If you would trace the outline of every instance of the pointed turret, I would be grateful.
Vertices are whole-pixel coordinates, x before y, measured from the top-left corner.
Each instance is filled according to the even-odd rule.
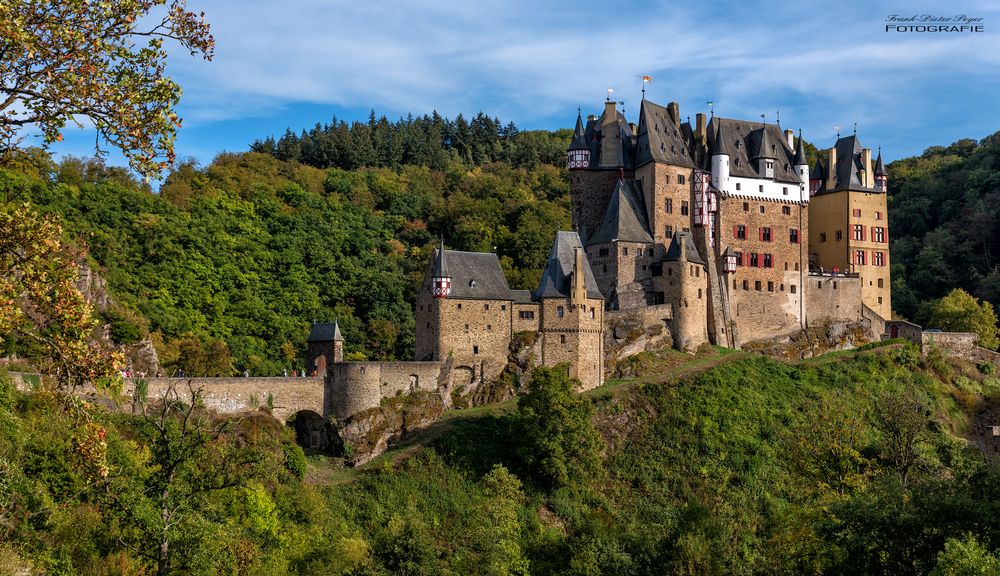
[[[796,145],[796,149],[794,163],[796,165],[803,165],[808,166],[802,138],[802,131],[800,128],[798,139]]]
[[[876,162],[874,173],[876,188],[877,191],[883,192],[887,191],[887,183],[888,175],[883,163],[881,152],[880,146]]]
[[[567,151],[568,169],[580,169],[589,168],[590,162],[590,149],[586,141],[584,124],[580,110],[578,108],[578,116],[575,127],[573,139]]]
[[[722,139],[721,134],[721,123],[714,117],[708,130],[709,134],[709,152],[711,165],[712,181],[712,185],[718,190],[723,191],[727,191],[728,183],[730,175],[730,156],[729,151]]]
[[[800,129],[795,149],[794,170],[799,177],[801,183],[800,188],[800,202],[808,202],[810,195],[811,184],[810,171],[805,152],[801,129]]]
[[[336,319],[334,323],[333,332],[333,341],[344,341],[341,331],[339,327],[339,319]]]
[[[439,249],[436,251],[434,268],[432,276],[432,294],[434,298],[448,298],[451,293],[451,278],[447,269],[443,239],[442,237]]]
[[[774,167],[777,148],[769,135],[768,125],[764,124],[761,129],[761,134],[754,157],[758,165],[758,174],[763,177],[768,178],[774,178]]]

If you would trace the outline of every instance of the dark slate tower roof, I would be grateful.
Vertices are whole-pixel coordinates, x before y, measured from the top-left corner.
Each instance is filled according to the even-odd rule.
[[[514,296],[508,285],[495,253],[485,253],[444,250],[442,259],[440,250],[437,254],[438,258],[433,267],[443,266],[452,280],[450,299],[509,300],[513,300]]]
[[[588,120],[584,130],[584,140],[587,149],[591,151],[589,168],[596,169],[601,166],[601,133],[604,115]],[[621,157],[624,169],[631,169],[634,165],[634,136],[628,122],[620,112],[616,110],[615,115],[615,121],[618,126],[618,135],[621,145]]]
[[[599,228],[587,242],[588,245],[616,241],[653,243],[653,239],[647,227],[648,220],[640,183],[635,180],[619,180],[609,202],[604,218]]]
[[[684,243],[687,261],[690,262],[704,265],[705,263],[697,250],[692,234],[688,232],[681,231],[674,234],[673,238],[664,258],[664,262],[680,261],[680,243]]]
[[[313,323],[307,342],[320,342],[343,341],[344,339],[339,328],[339,321],[332,323]]]
[[[804,146],[802,138],[802,132],[800,128],[799,132],[799,136],[796,145],[796,149],[794,161],[795,166],[803,165],[807,165],[806,154],[805,156]]]
[[[637,167],[652,161],[661,162],[676,166],[694,167],[694,162],[688,144],[689,140],[675,122],[667,108],[656,104],[644,99],[641,106],[639,124],[637,130],[635,153],[635,166]]]
[[[590,150],[585,137],[585,128],[579,111],[574,132],[574,137],[567,151],[584,150]]]
[[[449,277],[447,265],[444,256],[444,244],[442,238],[439,249],[435,250],[434,267],[431,277],[445,278]]]
[[[844,190],[873,191],[873,189],[865,187],[861,180],[862,162],[862,146],[859,139],[856,135],[852,135],[839,138],[834,148],[836,160],[836,167],[832,170],[828,166],[824,181],[824,185],[820,193],[839,191]]]
[[[879,150],[874,171],[874,176],[888,176],[887,172],[884,166],[883,162],[880,147]]]
[[[579,236],[576,232],[558,231],[538,288],[534,296],[539,299],[556,297],[565,298],[570,297],[571,287],[570,280],[575,264],[575,250],[582,247]],[[585,284],[588,298],[603,299],[592,270],[586,257],[583,260]]]
[[[811,169],[810,174],[810,178],[814,180],[825,180],[826,170],[821,159],[817,159],[815,166]]]
[[[756,158],[775,158],[774,180],[796,184],[800,183],[798,175],[793,169],[795,153],[788,146],[783,134],[776,125],[762,125],[748,121],[722,118],[715,115],[709,125],[709,133],[715,131],[714,142],[710,142],[709,156],[724,154],[730,156],[730,174],[735,177],[754,178],[765,178],[759,172],[761,163],[752,161]]]

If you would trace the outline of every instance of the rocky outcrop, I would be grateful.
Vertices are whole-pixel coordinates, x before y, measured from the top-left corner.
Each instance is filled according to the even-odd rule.
[[[445,409],[445,404],[440,394],[435,392],[420,392],[384,400],[379,407],[369,409],[354,415],[337,424],[336,428],[343,446],[344,453],[347,463],[352,466],[364,464],[384,452],[387,448],[415,431],[426,428],[438,420]]]

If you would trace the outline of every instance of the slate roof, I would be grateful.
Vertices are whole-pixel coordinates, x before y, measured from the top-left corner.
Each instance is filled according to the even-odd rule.
[[[874,175],[879,176],[888,176],[887,172],[884,166],[881,154],[881,150],[879,148],[879,152],[877,157],[876,164],[874,171]]]
[[[313,323],[311,329],[310,333],[307,339],[308,342],[318,342],[343,341],[344,339],[339,328],[339,322],[335,321],[334,323]]]
[[[589,168],[594,169],[599,168],[601,163],[601,128],[603,121],[603,112],[602,115],[594,119],[588,119],[584,132],[584,138],[586,145],[591,151]],[[620,111],[616,111],[616,120],[618,125],[620,141],[622,146],[622,152],[623,168],[628,169],[634,168],[634,135],[627,121]]]
[[[574,132],[574,137],[567,151],[584,150],[589,150],[590,148],[585,137],[585,128],[582,120],[582,116],[578,112],[578,116]]]
[[[710,122],[709,133],[715,131],[714,137],[710,142],[710,155],[725,154],[730,156],[730,176],[750,178],[765,178],[758,172],[759,164],[754,158],[775,158],[774,180],[796,184],[801,183],[793,167],[795,153],[789,148],[780,128],[774,125],[763,125],[758,122],[721,118],[715,115]]]
[[[571,287],[570,280],[575,264],[575,248],[583,248],[577,232],[558,231],[538,288],[535,293],[537,299],[556,297],[565,298],[570,296]],[[595,278],[587,258],[583,257],[583,262],[585,283],[588,298],[604,299],[599,289]]]
[[[680,260],[680,243],[684,241],[686,249],[686,257],[688,262],[696,263],[704,265],[705,263],[698,251],[691,233],[682,231],[674,234],[663,261],[671,262]]]
[[[532,292],[529,290],[511,290],[513,295],[513,299],[515,303],[523,304],[528,303],[534,303]]]
[[[667,108],[654,103],[648,100],[643,100],[641,108],[635,148],[635,167],[641,166],[649,162],[656,161],[684,167],[695,167],[689,147],[690,140],[678,126]]]
[[[432,274],[432,277],[444,278],[449,276],[447,265],[444,258],[444,243],[442,238],[439,249],[435,251],[434,266]]]
[[[513,301],[514,296],[508,285],[499,263],[497,256],[493,253],[485,253],[444,250],[444,261],[451,278],[451,299],[508,300]],[[440,250],[435,250],[435,259],[439,254]]]
[[[800,128],[798,139],[796,145],[796,149],[794,161],[794,166],[803,165],[807,165],[806,155],[804,150],[804,146],[802,138],[802,132]]]
[[[835,174],[830,173],[829,167],[826,167],[823,186],[817,194],[848,190],[875,192],[874,188],[865,187],[861,182],[862,161],[861,154],[863,148],[857,135],[840,137],[835,145],[836,165]],[[878,174],[877,165],[874,173]]]
[[[619,180],[611,197],[606,212],[599,228],[587,241],[587,245],[617,241],[652,243],[653,239],[647,227],[648,218],[644,201],[640,182],[632,179]]]

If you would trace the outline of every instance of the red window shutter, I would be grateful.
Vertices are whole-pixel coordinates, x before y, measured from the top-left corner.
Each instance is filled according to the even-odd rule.
[[[870,229],[870,236],[873,242],[877,240],[875,232],[875,226],[871,226]]]
[[[758,228],[759,234],[759,240],[763,241],[763,228]]]
[[[763,254],[758,254],[757,257],[758,264],[758,268],[762,268],[763,266]]]
[[[862,236],[862,241],[866,240],[866,234],[864,226],[862,224],[861,228]]]
[[[887,227],[885,228],[884,237],[884,241],[887,245],[889,241],[889,231]]]
[[[738,239],[738,225],[734,225],[733,230],[733,237],[734,239]]]

